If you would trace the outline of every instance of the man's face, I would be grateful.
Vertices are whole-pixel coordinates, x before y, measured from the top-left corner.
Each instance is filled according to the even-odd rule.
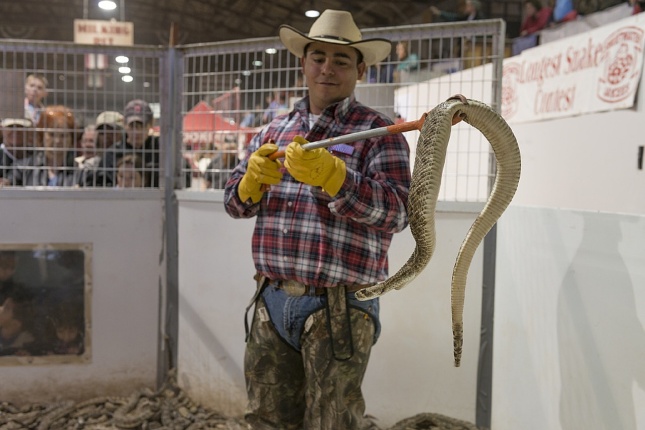
[[[355,88],[357,80],[361,78],[365,70],[365,62],[357,63],[358,53],[353,47],[319,42],[314,42],[307,47],[307,52],[301,60],[302,71],[306,78],[310,101],[310,109],[313,114],[320,114],[326,107],[351,95]]]
[[[45,85],[43,81],[37,78],[29,77],[26,82],[25,87],[25,94],[30,104],[35,105],[39,105],[44,97],[47,95],[47,91]]]
[[[83,134],[81,141],[81,146],[83,153],[85,157],[91,157],[95,155],[96,143],[96,130],[86,130]]]
[[[112,147],[113,145],[121,140],[122,133],[122,129],[118,127],[114,127],[110,125],[101,125],[101,128],[96,130],[96,145],[98,149],[104,149]]]
[[[127,141],[132,147],[139,148],[143,147],[148,136],[149,132],[149,125],[146,125],[139,121],[131,121],[126,126]]]
[[[29,131],[23,127],[17,126],[11,126],[2,128],[3,142],[8,149],[22,149],[29,146]]]

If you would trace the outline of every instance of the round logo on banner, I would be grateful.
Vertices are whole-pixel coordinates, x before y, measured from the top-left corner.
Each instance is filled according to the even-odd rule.
[[[517,112],[518,108],[518,83],[521,73],[521,69],[519,63],[509,62],[503,65],[503,70],[501,104],[501,114],[506,120],[510,120]]]
[[[610,35],[604,43],[604,56],[603,73],[599,80],[597,92],[598,97],[605,102],[614,103],[622,101],[634,95],[639,82],[638,65],[643,61],[641,48],[643,37],[643,30],[637,27],[626,27],[618,30]]]

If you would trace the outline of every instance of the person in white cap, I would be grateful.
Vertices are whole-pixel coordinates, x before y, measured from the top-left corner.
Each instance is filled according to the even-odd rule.
[[[112,186],[112,181],[104,170],[99,168],[104,158],[110,155],[109,150],[124,141],[125,135],[124,117],[121,113],[114,111],[103,111],[97,116],[94,128],[94,142],[95,150],[93,156],[83,160],[82,163],[81,185],[86,186]]]
[[[30,131],[34,133],[32,120],[20,118],[6,118],[1,121],[2,135],[2,143],[0,146],[0,181],[7,175],[16,161],[21,160],[31,155],[33,147]]]
[[[384,39],[364,39],[349,12],[326,9],[313,24],[308,35],[286,25],[280,27],[279,36],[286,48],[299,58],[308,91],[307,96],[296,103],[293,111],[275,118],[251,141],[247,157],[234,170],[225,187],[224,207],[232,218],[256,218],[252,242],[257,285],[254,316],[247,337],[245,368],[248,402],[245,418],[251,429],[272,429],[343,430],[375,428],[365,414],[366,407],[361,388],[372,346],[380,334],[379,299],[359,302],[354,292],[388,278],[388,251],[393,234],[401,231],[409,224],[406,210],[411,179],[408,144],[401,134],[397,134],[333,146],[328,149],[303,150],[300,144],[393,124],[388,117],[355,100],[354,89],[368,67],[385,59],[392,52],[392,43]],[[268,157],[279,150],[285,150],[284,171],[282,163]]]

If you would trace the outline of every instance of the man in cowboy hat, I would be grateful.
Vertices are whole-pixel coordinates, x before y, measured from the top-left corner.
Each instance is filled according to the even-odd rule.
[[[361,385],[372,347],[380,334],[379,299],[359,302],[354,292],[388,278],[387,252],[393,235],[408,225],[406,209],[410,182],[409,147],[400,134],[332,146],[328,149],[304,150],[300,144],[393,124],[389,118],[357,101],[354,96],[355,85],[369,67],[390,55],[392,45],[388,40],[363,38],[350,13],[326,9],[314,23],[307,35],[289,26],[281,26],[279,35],[286,48],[299,58],[309,94],[296,103],[292,112],[274,119],[251,142],[248,156],[234,170],[225,187],[225,209],[234,218],[256,218],[252,247],[258,287],[254,298],[255,310],[248,337],[244,364],[248,398],[246,419],[252,429],[364,429],[372,425],[366,417]],[[278,150],[286,150],[283,172],[282,163],[269,157]]]

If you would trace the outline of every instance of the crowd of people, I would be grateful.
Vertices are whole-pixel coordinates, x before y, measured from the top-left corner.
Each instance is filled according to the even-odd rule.
[[[140,99],[131,100],[122,110],[110,110],[99,113],[94,120],[83,128],[76,114],[69,106],[44,104],[48,93],[48,80],[40,74],[30,74],[25,80],[24,116],[1,119],[2,135],[0,153],[0,186],[117,187],[122,188],[159,187],[160,156],[159,139],[152,131],[153,113],[148,103]],[[542,30],[621,3],[626,0],[524,0],[523,21],[513,45],[513,55],[537,44],[537,36]],[[207,151],[185,151],[183,186],[189,188],[193,179],[199,176],[202,189],[222,188],[232,169],[239,161],[236,148],[229,141],[212,142]],[[420,48],[407,39],[392,43],[392,55],[368,68],[363,79],[371,83],[406,83],[414,80],[414,74],[421,70],[423,63],[414,49]],[[240,119],[240,127],[257,128],[269,123],[277,116],[290,110],[291,94],[284,91],[269,92],[263,104],[258,103]],[[478,20],[488,18],[479,0],[459,0],[453,10],[442,10],[434,6],[429,8],[434,21],[453,22]],[[634,13],[642,12],[642,2],[638,0],[627,0]],[[131,155],[124,163],[119,162],[127,155]],[[455,56],[452,52],[439,58]],[[296,86],[305,87],[303,81]]]
[[[124,108],[123,113],[115,111],[100,112],[94,123],[81,128],[72,108],[62,105],[45,105],[44,100],[47,94],[47,81],[43,76],[32,74],[25,79],[25,109],[23,118],[3,118],[1,123],[2,131],[2,140],[0,162],[0,185],[6,186],[73,187],[159,187],[159,139],[151,133],[153,122],[153,112],[148,103],[140,99],[131,100]]]
[[[525,49],[536,46],[538,42],[537,38],[541,31],[569,22],[574,21],[579,17],[588,15],[625,3],[632,9],[632,14],[642,13],[642,2],[638,0],[530,0],[523,0],[524,9],[523,20],[520,29],[519,37],[514,39],[512,50],[513,55],[517,55]]]
[[[30,74],[25,81],[25,103],[24,116],[17,118],[3,118],[0,124],[2,135],[0,150],[0,186],[73,187],[104,187],[135,188],[158,187],[160,183],[160,156],[159,137],[153,133],[154,115],[149,103],[139,98],[128,102],[122,111],[104,111],[97,116],[94,122],[82,128],[79,120],[71,108],[63,105],[46,105],[44,99],[47,94],[47,79],[40,75]],[[188,171],[185,178],[185,186],[190,186],[192,174]]]

